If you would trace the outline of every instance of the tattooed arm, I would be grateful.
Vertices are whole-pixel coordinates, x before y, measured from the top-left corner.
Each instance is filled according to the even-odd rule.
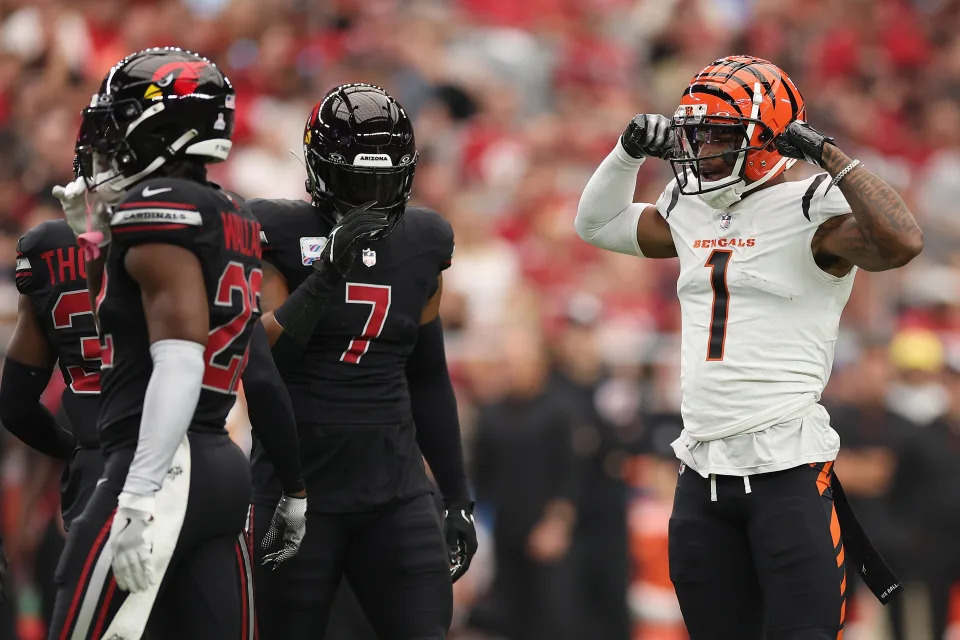
[[[879,271],[901,267],[918,255],[923,249],[923,235],[913,216],[897,193],[878,176],[859,165],[846,174],[839,183],[839,189],[853,213],[831,218],[820,226],[811,245],[817,263],[826,271],[835,275],[844,275],[855,265],[869,271]],[[783,156],[805,160],[823,168],[834,178],[853,161],[835,146],[832,139],[802,121],[798,120],[790,123],[776,139],[776,147]]]
[[[830,219],[822,225],[815,236],[812,249],[819,262],[848,262],[869,271],[879,271],[897,268],[906,264],[920,253],[923,247],[923,234],[912,214],[895,190],[873,173],[859,165],[843,178],[838,186],[852,210],[852,214]],[[834,145],[828,144],[823,146],[822,165],[832,177],[849,164],[852,160]],[[830,267],[843,267],[839,264]]]

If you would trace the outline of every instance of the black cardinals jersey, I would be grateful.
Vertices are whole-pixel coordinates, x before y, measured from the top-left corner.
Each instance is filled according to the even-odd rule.
[[[75,436],[81,445],[94,448],[98,444],[96,427],[100,389],[100,347],[87,288],[85,262],[74,235],[64,219],[41,223],[27,232],[19,239],[16,263],[16,284],[19,292],[28,298],[57,359],[67,387],[63,396],[63,405]]]
[[[210,331],[204,356],[206,364],[201,392],[190,431],[218,431],[224,429],[225,417],[233,405],[242,370],[246,363],[247,345],[260,313],[259,297],[262,274],[260,267],[260,227],[243,205],[214,185],[180,179],[156,178],[135,185],[115,209],[111,221],[112,238],[104,269],[104,281],[96,302],[102,335],[102,387],[100,437],[105,451],[136,445],[144,397],[152,369],[149,338],[139,287],[123,267],[128,249],[141,244],[160,243],[177,245],[192,252],[200,261],[207,293]]]
[[[302,459],[309,489],[311,510],[355,510],[428,489],[413,426],[405,365],[416,343],[423,308],[437,290],[439,274],[449,266],[453,250],[453,232],[448,222],[431,209],[409,207],[395,229],[383,239],[361,244],[354,265],[343,283],[334,289],[299,362],[280,369],[289,390],[300,430]],[[312,262],[318,258],[333,224],[307,202],[287,200],[249,200],[248,204],[262,226],[264,259],[282,275],[291,292],[311,273]],[[257,454],[254,468],[255,488],[262,489],[269,462]]]

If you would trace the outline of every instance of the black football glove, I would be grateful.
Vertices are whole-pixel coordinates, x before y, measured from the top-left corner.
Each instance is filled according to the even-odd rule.
[[[678,156],[679,146],[670,120],[661,114],[638,114],[629,123],[621,137],[621,143],[627,153],[637,159],[649,156],[665,159]]]
[[[449,557],[450,565],[451,579],[454,583],[467,572],[472,558],[478,549],[478,545],[473,513],[474,502],[470,501],[454,503],[446,507],[444,514],[443,529]]]
[[[274,358],[286,359],[292,357],[300,358],[301,347],[306,345],[332,292],[344,279],[356,261],[356,255],[363,241],[372,239],[388,229],[389,225],[388,218],[383,212],[369,210],[377,201],[372,201],[350,210],[330,232],[319,257],[312,262],[313,271],[290,295],[288,299],[274,311],[274,318],[298,346],[291,344],[286,347],[278,340],[273,349]]]
[[[375,200],[350,210],[330,232],[320,258],[313,263],[314,268],[324,274],[326,280],[331,282],[342,280],[354,265],[357,253],[363,240],[370,240],[386,230],[389,225],[387,215],[381,211],[371,211],[371,207],[376,204]]]
[[[786,157],[803,160],[818,166],[822,166],[822,153],[826,143],[834,144],[834,139],[818,131],[802,120],[797,120],[790,123],[782,133],[776,137],[775,144],[780,154]]]
[[[262,564],[274,570],[282,563],[297,554],[306,531],[306,520],[307,498],[283,495],[272,517],[270,526],[261,543],[262,550],[269,550],[282,541],[283,545],[279,550],[265,555]]]

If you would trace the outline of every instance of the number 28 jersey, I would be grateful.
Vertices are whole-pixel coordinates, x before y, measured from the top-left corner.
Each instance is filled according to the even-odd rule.
[[[828,380],[832,366],[841,313],[851,293],[856,268],[841,278],[823,272],[816,263],[810,246],[815,232],[826,219],[852,211],[837,187],[830,188],[829,176],[822,173],[803,181],[782,183],[757,191],[724,211],[711,209],[699,197],[681,195],[675,182],[670,183],[655,206],[670,226],[681,267],[677,287],[682,317],[681,375],[682,407],[685,438],[702,442],[763,430],[814,410]],[[809,446],[793,444],[786,448],[809,450]],[[773,457],[790,457],[786,449]],[[724,461],[723,472],[732,473]]]
[[[149,336],[139,286],[127,272],[124,263],[128,251],[139,244],[173,244],[192,252],[200,262],[207,296],[210,329],[204,355],[205,365],[202,390],[189,430],[215,432],[224,430],[226,416],[235,401],[235,395],[246,360],[248,342],[260,314],[259,297],[262,275],[260,259],[260,227],[242,204],[215,186],[182,179],[156,178],[135,185],[115,210],[110,223],[112,237],[104,269],[104,280],[96,303],[101,329],[102,351],[100,437],[104,451],[136,446],[145,393],[152,371]]]

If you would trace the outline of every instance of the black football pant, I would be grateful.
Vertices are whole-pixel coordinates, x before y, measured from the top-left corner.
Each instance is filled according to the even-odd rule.
[[[338,514],[308,512],[306,534],[298,554],[273,571],[260,566],[264,552],[260,546],[276,505],[256,504],[252,508],[255,549],[256,599],[260,640],[325,640],[331,606],[342,577],[346,577],[366,615],[380,640],[444,640],[452,619],[452,588],[446,551],[442,538],[438,513],[431,495],[427,494],[370,512]],[[329,637],[328,640],[351,640]]]
[[[81,445],[75,449],[69,462],[65,468],[61,481],[60,489],[61,493],[61,506],[64,528],[69,531],[72,520],[81,514],[92,496],[98,480],[103,475],[104,465],[103,455],[99,447],[90,447]]]
[[[715,501],[710,481],[688,469],[679,476],[669,528],[670,573],[691,640],[836,640],[842,637],[846,582],[843,545],[830,487],[833,463],[817,463],[772,473],[744,477],[715,476]]]
[[[157,542],[166,540],[173,552],[167,570],[158,576],[159,592],[130,594],[117,588],[111,566],[111,525],[133,453],[132,449],[110,453],[105,462],[104,480],[98,484],[84,512],[74,520],[56,575],[58,591],[49,640],[120,638],[131,640],[138,636],[122,630],[146,626],[146,634],[152,639],[197,640],[252,640],[254,634],[252,610],[252,584],[248,542],[242,533],[251,493],[249,464],[242,452],[225,434],[189,434],[189,448],[179,450],[156,498],[158,506],[153,524],[154,558],[159,557]],[[170,514],[182,513],[182,522]]]

